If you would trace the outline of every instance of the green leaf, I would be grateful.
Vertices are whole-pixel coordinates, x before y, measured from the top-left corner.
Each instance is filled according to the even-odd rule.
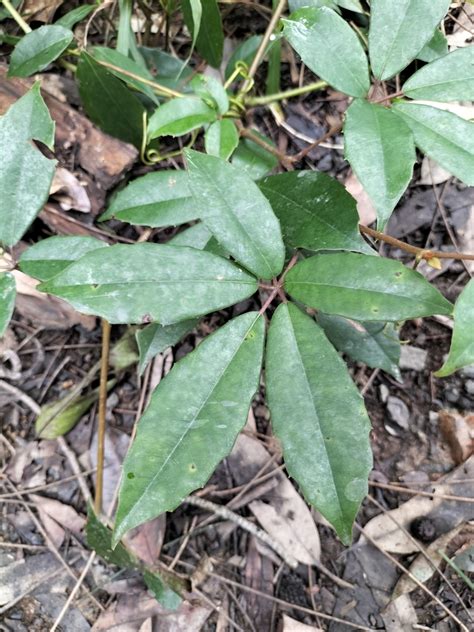
[[[168,244],[178,246],[187,246],[201,250],[204,250],[210,241],[214,239],[211,233],[205,225],[204,223],[200,222],[182,231],[169,240]]]
[[[296,10],[307,7],[312,7],[316,8],[327,7],[337,11],[337,4],[336,0],[289,0],[288,4],[290,12],[298,11]]]
[[[396,321],[436,314],[451,315],[453,306],[419,273],[404,266],[399,261],[353,253],[338,253],[334,254],[317,255],[302,261],[287,273],[284,286],[287,292],[294,298],[310,306],[328,314],[335,314],[362,321]]]
[[[367,57],[356,34],[342,17],[330,9],[326,8],[317,9],[311,8],[302,9],[291,15],[289,19],[283,20],[284,26],[284,35],[309,69],[326,81],[335,88],[352,96],[359,97],[365,97],[370,87],[370,82]]]
[[[16,295],[16,285],[14,277],[9,273],[0,273],[0,338],[3,337],[11,319],[13,313]]]
[[[173,325],[163,326],[157,323],[152,323],[144,328],[136,332],[136,339],[139,351],[139,375],[143,373],[146,367],[153,358],[175,344],[191,331],[194,329],[198,321],[194,319],[181,322]]]
[[[393,104],[393,110],[400,115],[412,130],[416,145],[424,152],[446,169],[467,184],[474,185],[474,122],[467,121],[450,112],[425,105],[404,102]]]
[[[51,440],[66,434],[78,423],[81,418],[98,398],[98,391],[96,390],[88,395],[78,397],[71,401],[66,401],[67,397],[42,406],[41,411],[35,422],[35,430],[38,437],[44,439]]]
[[[403,92],[409,97],[415,99],[424,99],[434,101],[456,101],[461,100],[474,101],[474,46],[468,46],[456,50],[436,60],[420,69],[403,85]]]
[[[143,572],[143,578],[146,584],[150,589],[159,603],[169,610],[174,610],[180,605],[181,601],[179,594],[166,585],[159,573],[155,568],[152,569],[146,566],[121,543],[118,543],[113,549],[112,542],[112,530],[100,522],[91,507],[89,508],[86,529],[87,545],[95,551],[106,561],[122,568],[135,569]]]
[[[245,171],[254,181],[266,175],[274,169],[278,164],[278,158],[263,147],[249,139],[243,137],[240,141],[232,157],[232,164],[241,171]],[[273,145],[272,141],[260,134],[258,134],[267,144]]]
[[[92,49],[91,54],[96,61],[111,64],[128,73],[132,73],[150,81],[154,80],[153,75],[144,67],[118,51],[110,48],[97,46]],[[107,68],[109,72],[123,81],[138,91],[146,95],[156,104],[158,104],[158,99],[151,87],[141,82],[118,70]]]
[[[84,236],[54,236],[38,242],[23,252],[19,260],[19,266],[22,271],[35,278],[44,281],[54,276],[70,265],[74,261],[78,260],[86,253],[99,248],[107,247],[108,244],[95,238]]]
[[[46,145],[49,149],[53,150],[54,146],[55,123],[51,118],[49,111],[42,97],[40,89],[40,83],[36,82],[28,92],[14,103],[0,119],[0,128],[2,132],[11,136],[12,142],[19,143],[26,141],[37,140]],[[2,160],[6,157],[2,155]]]
[[[394,208],[408,186],[412,176],[413,166],[416,160],[416,153],[413,136],[409,127],[397,116],[385,107],[356,99],[347,111],[344,128],[345,150],[346,157],[365,190],[374,203],[377,212],[378,230],[383,230]]]
[[[118,79],[114,75],[99,64],[87,53],[82,52],[78,65],[76,76],[77,77],[82,104],[87,114],[103,131],[124,141],[133,144],[140,149],[143,135],[143,115],[145,111],[143,106],[136,96]]]
[[[112,323],[140,323],[156,321],[166,325],[214,311],[238,302],[252,295],[257,289],[256,280],[226,260],[209,253],[190,248],[148,243],[130,245],[116,245],[90,252],[48,281],[40,285],[38,289],[64,298],[80,312],[98,315]]]
[[[226,114],[229,108],[229,100],[227,92],[222,83],[213,77],[201,75],[196,75],[191,82],[191,86],[195,93],[197,95],[208,105],[212,108],[217,110],[222,115]]]
[[[155,390],[148,408],[139,422],[136,438],[124,462],[114,536],[115,543],[131,528],[177,507],[186,495],[205,484],[217,465],[231,450],[237,436],[245,424],[253,395],[258,390],[264,339],[264,319],[254,311],[237,317],[202,342],[197,349],[178,362]]]
[[[323,173],[315,171],[294,171],[267,177],[257,183],[260,189],[269,201],[281,225],[284,240],[287,246],[315,251],[322,250],[353,250],[370,254],[374,252],[362,238],[358,229],[359,217],[354,199],[339,182]]]
[[[73,40],[73,34],[70,30],[58,25],[45,25],[24,35],[15,47],[11,56],[8,76],[27,77],[46,68],[52,62],[60,56]]]
[[[362,362],[372,368],[380,368],[392,375],[397,379],[401,380],[400,371],[398,365],[400,357],[400,344],[398,334],[392,323],[374,322],[360,322],[347,319],[337,316],[330,316],[319,312],[317,316],[317,323],[323,328],[327,337],[337,350],[346,354],[352,359],[358,362]]]
[[[215,68],[219,67],[222,60],[224,40],[224,36],[220,14],[217,2],[216,0],[182,0],[182,6],[184,18],[187,26],[191,33],[198,52],[209,64]]]
[[[195,198],[200,217],[219,242],[234,258],[259,277],[266,279],[271,279],[282,271],[285,253],[279,223],[273,212],[269,203],[249,176],[221,159],[188,149],[185,154],[187,158],[191,190]]]
[[[450,0],[371,0],[371,16],[369,36],[369,51],[372,70],[377,79],[386,80],[394,76],[408,65],[431,39],[436,28],[448,11]]]
[[[204,103],[200,98],[192,97],[183,97],[173,99],[158,107],[150,118],[148,124],[148,141],[161,136],[181,136],[208,123],[212,122],[217,119],[217,114],[215,110]]]
[[[0,162],[0,189],[2,196],[0,207],[0,244],[11,246],[18,242],[41,210],[49,195],[49,191],[55,169],[56,161],[47,159],[30,141],[34,139],[42,142],[51,149],[54,143],[54,124],[40,93],[38,82],[22,97],[9,108],[5,115],[0,118],[0,146],[2,150],[2,158]]]
[[[224,258],[229,258],[229,253],[226,252],[207,228],[204,223],[200,222],[180,232],[167,242],[169,245],[186,246],[206,251]]]
[[[206,132],[204,140],[206,152],[211,155],[217,156],[227,161],[236,148],[239,142],[239,135],[234,122],[229,119],[223,119],[213,122]]]
[[[435,374],[438,377],[444,377],[450,375],[460,368],[474,364],[474,279],[471,279],[462,292],[456,302],[454,309],[454,327],[449,355],[443,365]]]
[[[350,544],[352,537],[352,524],[368,489],[367,478],[373,466],[369,440],[370,424],[362,399],[351,379],[344,363],[315,322],[291,303],[280,305],[273,316],[269,328],[266,359],[266,386],[274,433],[281,442],[287,471],[297,482],[308,502],[318,509],[329,520],[344,544]]]
[[[188,28],[192,36],[192,49],[194,49],[201,25],[203,8],[202,10],[202,0],[181,0],[181,6],[184,15],[191,17],[186,19]]]
[[[186,171],[170,170],[164,170],[151,173],[134,180],[116,194],[106,212],[100,217],[100,221],[104,221],[113,217],[133,224],[159,227],[182,224],[197,218],[198,213],[188,185],[188,179]]]
[[[417,59],[429,63],[447,54],[448,52],[448,43],[444,34],[438,29],[436,29],[434,34],[430,41],[429,41],[417,55]]]
[[[175,90],[182,91],[186,89],[186,83],[193,75],[193,71],[186,63],[171,55],[159,49],[146,47],[139,47],[138,49],[152,75],[158,78],[160,84]]]
[[[133,33],[131,27],[131,22],[133,7],[133,0],[119,0],[119,20],[116,45],[118,51],[123,55],[128,56],[136,45]]]
[[[64,15],[54,23],[67,29],[71,29],[79,22],[85,19],[97,6],[93,4],[84,4],[73,9]]]
[[[135,327],[128,327],[122,337],[114,344],[110,350],[109,359],[110,366],[116,371],[121,371],[137,363],[139,358],[138,348],[135,337]]]

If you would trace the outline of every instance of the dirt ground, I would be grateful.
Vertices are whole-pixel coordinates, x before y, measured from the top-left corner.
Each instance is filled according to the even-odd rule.
[[[139,572],[108,563],[88,550],[84,529],[88,503],[95,486],[97,405],[93,405],[61,440],[38,439],[35,426],[38,408],[63,397],[89,375],[89,391],[97,387],[99,374],[92,370],[100,358],[101,331],[97,319],[77,316],[63,305],[35,294],[27,279],[10,327],[0,346],[0,631],[39,632],[53,629],[63,607],[69,606],[57,629],[69,632],[94,630],[179,632],[241,630],[248,632],[323,630],[385,630],[393,632],[416,629],[444,632],[473,629],[474,529],[474,366],[442,380],[432,376],[449,349],[452,321],[432,318],[404,323],[399,334],[402,344],[401,380],[349,360],[351,374],[362,392],[372,423],[374,462],[369,494],[358,517],[352,547],[344,548],[322,516],[309,510],[282,465],[280,449],[273,437],[263,391],[256,398],[246,427],[229,457],[218,468],[198,497],[214,505],[198,506],[187,504],[136,529],[128,541],[132,552],[147,564],[162,563],[190,582],[189,598],[173,614],[158,604],[148,591]],[[93,223],[114,188],[148,170],[137,163],[131,150],[86,127],[82,118],[66,129],[58,150],[59,164],[88,185],[91,208],[87,214],[64,209],[64,198],[53,197],[20,245],[20,249],[52,234],[88,234],[108,240],[111,234]],[[386,232],[418,247],[474,251],[474,191],[448,176],[428,185],[424,171],[438,167],[420,159],[413,182],[395,212]],[[135,366],[117,373],[117,382],[108,395],[104,495],[104,507],[113,506],[121,466],[132,430],[152,390],[173,365],[230,315],[260,304],[256,296],[233,310],[208,316],[178,345],[157,357],[140,379]],[[291,155],[308,146],[307,137],[314,139],[326,133],[348,106],[341,95],[330,90],[282,104],[285,126],[278,125],[269,109],[255,108],[246,122],[271,137],[280,151]],[[322,170],[347,183],[360,202],[362,222],[371,222],[371,211],[343,157],[341,135],[312,150],[297,168]],[[472,271],[459,262],[445,259],[442,270],[419,268],[451,301],[455,300]],[[80,110],[77,94],[68,73],[47,73],[44,85],[59,112]],[[98,143],[105,156],[119,156],[113,171],[98,173],[81,144]],[[271,547],[245,528],[248,523],[260,526],[298,560],[292,569]],[[107,227],[122,241],[136,241],[144,231],[113,221]],[[0,74],[0,106],[3,110],[17,90]],[[413,265],[406,253],[384,245],[383,254]],[[283,81],[292,84],[295,70],[293,59],[283,62]],[[153,230],[150,241],[166,241],[176,229]],[[247,33],[248,10],[240,6],[239,29]],[[125,327],[113,327],[113,343],[125,333]],[[224,518],[214,511],[215,504],[228,510]],[[226,24],[236,24],[236,15],[228,13]],[[445,562],[455,557],[457,570]],[[78,194],[68,189],[66,197]]]

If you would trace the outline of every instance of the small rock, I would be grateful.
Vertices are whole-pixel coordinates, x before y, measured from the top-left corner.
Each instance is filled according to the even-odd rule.
[[[428,353],[423,349],[409,345],[401,345],[401,353],[399,365],[401,369],[409,369],[417,371],[422,371],[425,367]]]
[[[474,380],[472,379],[468,379],[465,384],[465,388],[466,392],[470,395],[474,395]]]
[[[403,429],[408,429],[409,426],[410,412],[408,408],[404,402],[400,399],[393,396],[389,396],[387,402],[387,409],[390,416],[393,421]]]
[[[460,394],[459,388],[453,387],[445,393],[445,397],[447,401],[451,403],[455,403],[459,400]]]
[[[380,398],[382,402],[382,403],[386,403],[388,399],[389,395],[389,391],[388,387],[384,384],[381,384],[379,388]]]
[[[460,370],[460,374],[464,377],[472,379],[474,379],[474,365],[470,365]]]

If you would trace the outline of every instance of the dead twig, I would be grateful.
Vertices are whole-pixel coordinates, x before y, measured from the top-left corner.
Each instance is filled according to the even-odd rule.
[[[262,530],[246,519],[225,507],[195,496],[189,496],[183,501],[189,504],[199,507],[208,511],[225,519],[233,522],[265,543],[277,553],[291,568],[295,569],[299,564],[292,554],[287,551],[266,532]]]

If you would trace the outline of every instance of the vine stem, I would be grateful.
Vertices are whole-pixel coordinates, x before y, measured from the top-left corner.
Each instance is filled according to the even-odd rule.
[[[95,497],[94,508],[97,515],[101,512],[102,507],[103,487],[104,458],[105,446],[106,412],[107,385],[109,358],[111,324],[106,320],[102,318],[102,343],[101,358],[98,415],[98,432],[97,455],[97,471]]]
[[[264,303],[259,311],[259,315],[264,314],[267,309],[276,297],[277,295],[281,295],[283,292],[283,284],[285,277],[288,272],[296,263],[299,256],[296,253],[290,260],[288,264],[284,270],[280,278],[276,282],[274,279],[274,284],[273,289],[271,293]]]
[[[244,100],[245,104],[250,106],[267,105],[277,101],[279,101],[295,97],[326,88],[328,84],[324,81],[320,80],[301,87],[295,88],[264,96],[248,97]]]
[[[11,3],[10,0],[1,0],[2,3],[21,29],[26,33],[28,33],[32,31],[31,27],[25,21]]]
[[[286,0],[280,0],[275,10],[269,23],[249,69],[247,78],[245,80],[240,92],[242,95],[246,92],[252,84],[253,79],[265,53],[270,38],[281,16],[286,5]]]
[[[474,261],[474,254],[454,252],[448,252],[425,249],[410,245],[395,238],[360,224],[359,227],[361,233],[368,235],[378,240],[383,241],[391,245],[399,248],[414,255],[419,259],[429,260],[434,258],[443,259],[469,260]]]

